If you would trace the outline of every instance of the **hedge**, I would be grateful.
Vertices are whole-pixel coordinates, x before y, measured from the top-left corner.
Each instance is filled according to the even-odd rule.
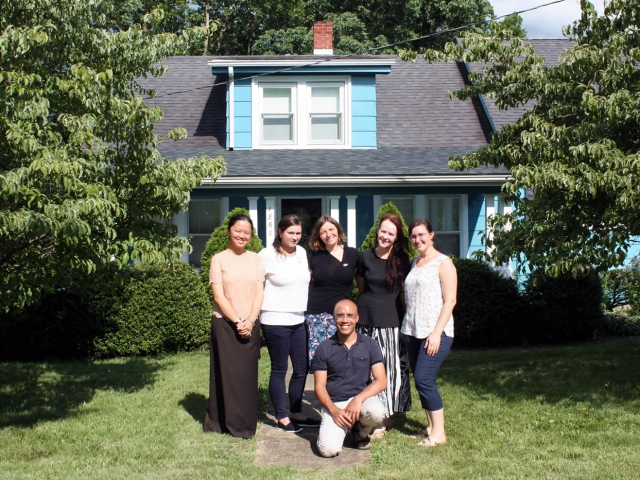
[[[71,358],[124,356],[166,353],[197,348],[208,344],[211,309],[210,295],[200,281],[194,268],[179,261],[171,266],[141,265],[127,267],[119,271],[109,268],[93,275],[74,278],[70,283],[46,293],[38,306],[19,312],[0,316],[0,360],[38,360],[54,358]]]
[[[465,259],[453,257],[453,261],[457,271],[458,281],[457,303],[454,309],[455,345],[480,347],[489,346],[519,345],[524,341],[523,329],[525,328],[523,314],[525,305],[514,279],[505,277],[486,263],[477,260]]]

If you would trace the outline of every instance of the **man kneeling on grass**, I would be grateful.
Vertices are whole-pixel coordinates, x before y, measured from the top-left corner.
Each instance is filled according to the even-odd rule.
[[[322,406],[322,417],[317,444],[320,454],[324,457],[334,457],[341,451],[346,434],[350,428],[355,436],[356,448],[364,450],[371,447],[368,436],[372,429],[381,424],[384,417],[383,404],[376,395],[386,389],[386,377],[381,348],[374,339],[357,333],[355,329],[358,320],[357,305],[350,300],[342,300],[335,305],[334,316],[337,326],[336,334],[319,345],[312,363],[315,383],[315,393]],[[369,383],[371,371],[374,381]]]

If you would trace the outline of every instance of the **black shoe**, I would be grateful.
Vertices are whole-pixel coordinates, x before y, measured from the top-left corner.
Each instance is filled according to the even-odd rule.
[[[300,427],[313,428],[319,428],[322,421],[310,418],[306,418],[305,420],[294,420]]]
[[[297,433],[303,430],[302,429],[298,424],[297,424],[292,421],[291,420],[289,424],[285,425],[278,421],[276,425],[276,428],[285,432],[290,433]]]

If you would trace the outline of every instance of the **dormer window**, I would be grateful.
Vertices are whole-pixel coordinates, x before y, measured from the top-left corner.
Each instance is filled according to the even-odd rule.
[[[349,77],[319,78],[315,76],[303,78],[255,78],[253,85],[253,104],[259,107],[253,111],[253,148],[281,148],[286,145],[290,148],[350,148],[348,96],[350,89]]]

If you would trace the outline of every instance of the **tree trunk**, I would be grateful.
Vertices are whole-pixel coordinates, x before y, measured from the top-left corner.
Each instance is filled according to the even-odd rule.
[[[206,1],[204,6],[205,12],[205,27],[208,29],[210,25],[209,10],[209,1]],[[209,37],[208,33],[205,37],[204,42],[204,48],[203,55],[206,56],[208,52]]]

